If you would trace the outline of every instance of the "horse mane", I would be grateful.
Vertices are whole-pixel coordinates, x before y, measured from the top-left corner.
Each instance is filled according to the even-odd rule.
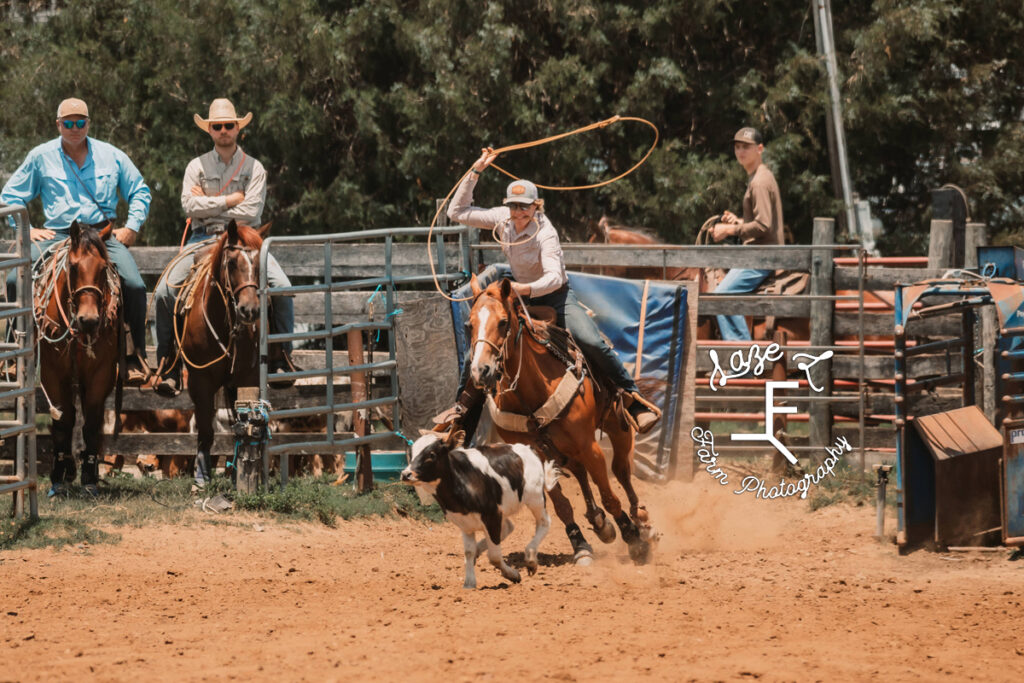
[[[95,248],[104,261],[110,262],[108,250],[106,246],[104,240],[100,238],[99,230],[92,228],[86,228],[81,230],[79,241],[79,250],[90,246]]]
[[[249,226],[243,225],[237,225],[238,244],[243,247],[249,249],[260,249],[263,239],[255,229]],[[211,248],[208,256],[211,266],[211,273],[219,273],[222,265],[223,254],[227,245],[228,237],[228,231],[225,230]]]

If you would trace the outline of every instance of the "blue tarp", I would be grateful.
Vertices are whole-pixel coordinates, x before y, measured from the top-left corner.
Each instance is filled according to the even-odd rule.
[[[681,394],[687,313],[686,288],[677,284],[650,281],[644,319],[643,356],[638,381],[641,391],[662,409],[663,417],[657,428],[638,440],[637,451],[651,460],[663,474],[674,463],[678,446],[676,421]],[[627,370],[636,377],[635,370],[644,282],[572,272],[568,274],[570,284],[580,302],[593,311],[600,331],[607,337]],[[470,302],[452,303],[453,318],[459,364],[455,371],[460,373],[467,345],[466,327],[471,309]],[[509,267],[503,263],[490,267],[478,276],[481,285],[485,286],[499,278],[509,276]],[[468,284],[452,293],[455,299],[472,296]]]

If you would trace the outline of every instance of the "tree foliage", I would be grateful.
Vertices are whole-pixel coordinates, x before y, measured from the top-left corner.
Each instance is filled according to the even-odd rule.
[[[209,138],[191,123],[194,111],[204,115],[212,98],[226,96],[255,117],[241,144],[268,167],[268,211],[276,233],[313,233],[430,223],[436,197],[444,196],[485,145],[501,146],[548,136],[618,114],[644,117],[659,127],[662,142],[647,164],[623,181],[595,191],[548,194],[549,215],[567,234],[581,238],[584,224],[605,212],[624,222],[653,227],[669,242],[690,242],[706,216],[738,207],[746,179],[731,153],[731,135],[742,125],[755,125],[766,135],[767,161],[781,183],[786,220],[799,241],[808,241],[813,215],[836,215],[825,130],[826,90],[808,0],[689,0],[678,2],[555,0],[350,0],[75,0],[48,15],[37,2],[7,2],[0,46],[0,178],[12,171],[31,147],[54,136],[53,111],[63,97],[80,96],[90,104],[94,136],[114,143],[131,155],[153,189],[154,203],[143,236],[151,244],[176,242],[181,230],[180,181],[188,160],[210,147]],[[960,184],[974,200],[972,215],[999,230],[1014,231],[1022,219],[1024,73],[1014,48],[1024,26],[1020,0],[852,0],[833,7],[853,182],[904,253],[926,230],[931,189],[947,182]],[[614,175],[633,164],[652,142],[649,128],[621,124],[556,144],[510,154],[498,162],[511,171],[548,185],[577,185]],[[488,172],[479,192],[480,202],[498,201],[507,178]]]

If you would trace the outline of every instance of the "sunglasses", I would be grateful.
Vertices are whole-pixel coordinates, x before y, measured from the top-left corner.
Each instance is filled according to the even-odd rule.
[[[528,211],[534,204],[524,204],[511,202],[507,205],[511,211]]]
[[[209,126],[215,131],[221,131],[222,128],[228,131],[233,130],[236,124],[234,123],[214,123]]]
[[[76,127],[79,129],[83,129],[88,123],[88,119],[81,119],[76,121],[72,120],[64,120],[61,122],[65,129],[71,130]]]

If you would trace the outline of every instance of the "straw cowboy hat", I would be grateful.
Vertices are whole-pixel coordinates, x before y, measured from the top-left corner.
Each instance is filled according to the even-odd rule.
[[[239,129],[243,128],[251,122],[253,116],[251,112],[247,113],[244,117],[239,117],[236,112],[234,105],[226,98],[219,98],[212,101],[209,110],[208,118],[204,119],[197,114],[194,114],[194,120],[197,126],[204,131],[209,132],[209,123],[237,122]]]

